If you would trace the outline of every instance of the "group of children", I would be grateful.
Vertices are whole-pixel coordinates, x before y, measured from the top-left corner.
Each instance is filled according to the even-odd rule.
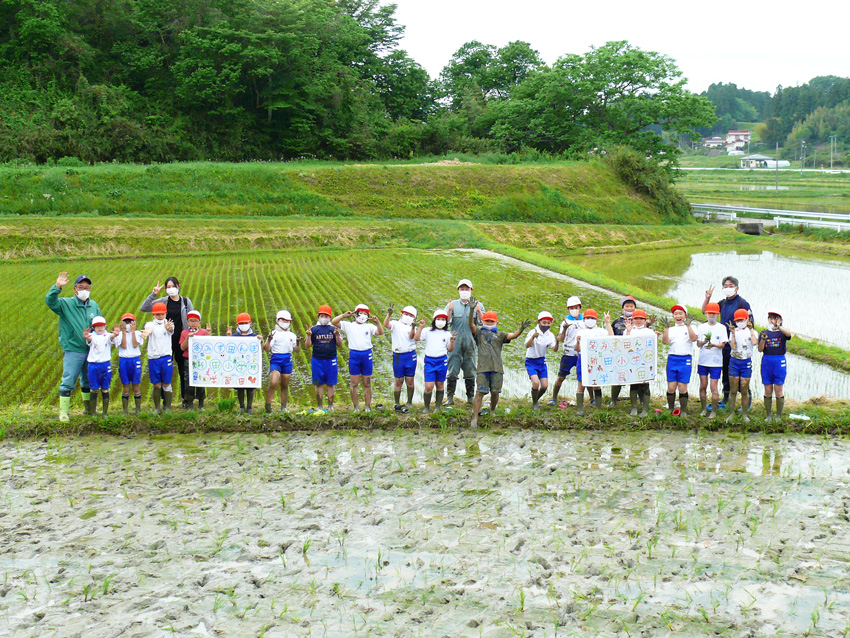
[[[784,405],[785,359],[786,343],[791,337],[778,310],[768,313],[769,328],[756,335],[748,310],[738,310],[728,326],[718,322],[720,307],[710,302],[706,308],[707,321],[695,328],[683,305],[672,306],[672,320],[661,319],[662,332],[651,328],[653,322],[630,295],[621,299],[622,314],[614,323],[606,312],[601,326],[596,309],[583,310],[580,298],[572,295],[567,302],[568,314],[555,334],[552,313],[540,311],[535,326],[525,334],[525,365],[531,384],[532,409],[539,410],[541,397],[548,391],[547,351],[563,351],[550,405],[557,405],[561,385],[574,368],[577,377],[576,414],[583,415],[585,392],[589,393],[591,404],[602,407],[602,388],[582,385],[581,343],[598,336],[659,336],[669,348],[666,367],[668,409],[675,414],[687,415],[694,341],[699,349],[698,374],[700,381],[701,416],[717,418],[723,347],[731,347],[729,421],[734,413],[737,391],[741,393],[742,420],[749,421],[749,384],[755,347],[764,354],[761,368],[767,417],[771,421],[774,397],[777,418],[781,418]],[[450,330],[448,310],[435,310],[429,323],[410,304],[401,310],[399,319],[394,319],[394,305],[390,305],[382,322],[365,303],[334,317],[330,305],[319,306],[316,323],[306,330],[303,347],[311,350],[311,371],[318,414],[333,409],[338,374],[337,351],[344,335],[348,343],[349,390],[354,411],[360,411],[359,388],[363,388],[363,411],[372,409],[373,339],[388,330],[391,336],[395,410],[404,414],[412,409],[418,342],[424,342],[424,413],[442,410],[449,354],[453,351],[458,334]],[[138,331],[135,316],[127,312],[110,333],[103,317],[97,315],[83,335],[89,346],[90,414],[95,415],[98,392],[102,397],[102,414],[107,415],[111,377],[111,346],[118,347],[123,410],[128,414],[131,388],[137,415],[141,407],[141,348],[147,340],[148,369],[154,407],[159,412],[171,409],[173,368],[171,343],[175,324],[166,319],[167,305],[157,302],[152,309],[153,318]],[[472,427],[476,427],[484,396],[490,394],[490,411],[496,410],[503,383],[502,346],[520,337],[532,324],[525,320],[514,333],[500,330],[498,315],[492,311],[477,313],[479,302],[472,297],[468,317],[477,352],[476,387],[472,409]],[[300,351],[300,339],[292,329],[292,315],[285,309],[276,314],[274,329],[266,336],[255,334],[249,313],[238,314],[235,334],[229,326],[225,335],[259,339],[269,356],[269,383],[265,393],[265,411],[270,414],[275,395],[279,392],[281,410],[286,410],[293,367],[292,354]],[[192,309],[179,339],[183,357],[189,358],[189,337],[212,335],[210,324],[201,329],[201,312]],[[649,415],[649,382],[630,385],[631,416]],[[252,413],[254,389],[237,388],[240,412]],[[204,408],[205,389],[189,385],[185,403],[191,408],[197,399],[199,410]],[[621,387],[613,386],[609,406],[616,405]],[[712,407],[707,404],[710,386]],[[400,396],[406,387],[406,403]],[[677,392],[680,408],[674,408]]]

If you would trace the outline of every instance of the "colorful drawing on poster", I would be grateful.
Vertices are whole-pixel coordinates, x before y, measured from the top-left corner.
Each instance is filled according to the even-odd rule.
[[[588,342],[587,351],[582,358],[584,368],[582,372],[583,385],[596,387],[615,384],[620,385],[649,382],[656,377],[657,367],[657,339],[653,337],[633,338],[618,336],[597,338]]]
[[[197,387],[211,387],[262,388],[262,348],[258,339],[245,337],[207,336],[209,337],[190,337],[189,376],[190,385]]]

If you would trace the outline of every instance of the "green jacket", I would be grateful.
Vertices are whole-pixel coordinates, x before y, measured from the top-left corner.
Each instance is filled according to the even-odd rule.
[[[60,298],[59,295],[61,291],[54,283],[47,294],[45,300],[48,307],[60,317],[59,324],[59,341],[63,351],[78,352],[87,352],[89,347],[82,335],[85,330],[91,327],[91,322],[95,316],[101,315],[101,311],[97,303],[90,299],[85,303],[81,302],[76,296]]]

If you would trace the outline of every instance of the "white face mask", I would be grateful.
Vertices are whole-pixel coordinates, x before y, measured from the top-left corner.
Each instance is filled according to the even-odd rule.
[[[731,287],[733,288],[723,288],[723,292],[726,298],[730,298],[736,295],[737,291],[735,287]]]
[[[597,320],[592,318],[588,319],[585,319],[584,323],[588,328],[592,328],[596,326],[597,322]]]
[[[447,322],[443,319],[436,319],[434,323],[434,324],[437,329],[441,329],[445,328]]]
[[[361,313],[357,314],[355,319],[358,324],[363,324],[368,320],[368,316],[364,313]]]
[[[125,329],[127,333],[131,333],[132,331],[132,325],[130,324],[126,324],[125,327]]]
[[[574,309],[570,309],[569,311],[569,315],[575,319],[576,319],[580,316],[581,312],[581,308],[576,308]]]
[[[171,297],[175,296],[178,294],[178,290],[180,290],[176,287],[169,287],[167,288],[166,289],[166,294]]]
[[[278,326],[283,330],[288,330],[289,327],[291,322],[290,322],[283,320],[279,320],[278,322]]]
[[[409,315],[405,314],[403,314],[400,319],[401,323],[405,324],[406,325],[411,325],[415,319]]]
[[[318,324],[322,326],[327,326],[330,322],[330,318],[325,316],[323,316],[318,318]]]
[[[165,319],[159,319],[155,318],[153,322],[157,325],[163,325],[165,321]]]
[[[628,318],[632,317],[634,311],[624,310],[623,313],[626,318]]]
[[[462,290],[460,291],[459,292],[459,297],[461,300],[466,301],[470,299],[471,295],[471,291],[469,290]]]
[[[710,316],[708,317],[707,318],[707,322],[710,324],[715,324],[717,320],[715,316]]]
[[[80,290],[76,292],[76,294],[77,298],[81,300],[79,301],[86,302],[90,297],[90,290],[87,290],[83,289],[85,290]]]
[[[238,329],[242,332],[248,332],[250,329],[251,325],[250,323],[248,324],[238,324]]]
[[[748,321],[746,320],[741,320],[736,322],[737,327],[741,329],[745,329],[747,326]]]

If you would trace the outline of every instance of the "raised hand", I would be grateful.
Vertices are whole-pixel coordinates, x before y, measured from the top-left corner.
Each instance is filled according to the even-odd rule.
[[[390,303],[389,308],[388,306],[386,314],[389,316],[390,316],[393,314],[394,310],[394,303]]]
[[[663,329],[667,330],[670,326],[670,319],[665,316],[660,319],[660,323]]]
[[[763,341],[765,341],[767,337],[767,332],[766,330],[762,330],[759,335],[759,339]]]
[[[458,333],[457,332],[453,332],[451,336],[451,341],[453,342],[457,339],[458,335]]]
[[[626,318],[625,321],[625,326],[626,330],[630,330],[633,326],[633,320],[630,318]]]
[[[426,320],[425,318],[421,318],[419,324],[420,330],[422,327],[423,329],[426,324]]]
[[[120,327],[118,323],[114,324],[113,331],[112,330],[113,337],[118,336],[120,333]]]
[[[205,329],[208,333],[211,333],[211,324],[209,323],[207,323]]]
[[[686,316],[686,317],[684,320],[684,324],[687,326],[691,326],[693,321],[693,320],[690,316]]]
[[[729,321],[727,324],[727,328],[728,328],[730,332],[734,332],[734,331],[736,327],[734,321]]]
[[[349,318],[355,315],[355,312],[351,310],[349,310],[342,314],[343,318]]]
[[[379,320],[377,316],[370,314],[369,317],[369,321],[376,322],[374,323],[379,323]]]
[[[604,321],[606,325],[610,325],[611,323],[610,312],[606,312],[603,317]]]
[[[156,285],[153,287],[152,291],[154,295],[159,294],[159,293],[163,286],[158,281]]]
[[[650,315],[647,320],[646,322],[646,326],[649,327],[653,325],[657,320],[657,317],[654,315]]]
[[[752,319],[748,319],[747,324],[747,328],[751,329],[753,328],[753,324]]]
[[[706,290],[705,295],[706,300],[710,300],[713,294],[715,288],[714,284],[710,285],[708,289]]]
[[[472,297],[469,300],[469,305],[472,311],[474,311],[477,307],[479,303],[477,299],[478,298]]]
[[[56,282],[56,286],[61,289],[62,288],[69,283],[69,276],[67,272],[64,271],[59,273]]]
[[[524,320],[520,325],[520,329],[521,331],[525,331],[531,324],[532,326],[532,321],[528,320]]]
[[[230,337],[231,335],[232,337],[232,326],[228,326],[226,332],[226,336]]]
[[[91,334],[91,328],[86,328],[83,333],[83,336],[85,340],[88,340],[90,338]]]

